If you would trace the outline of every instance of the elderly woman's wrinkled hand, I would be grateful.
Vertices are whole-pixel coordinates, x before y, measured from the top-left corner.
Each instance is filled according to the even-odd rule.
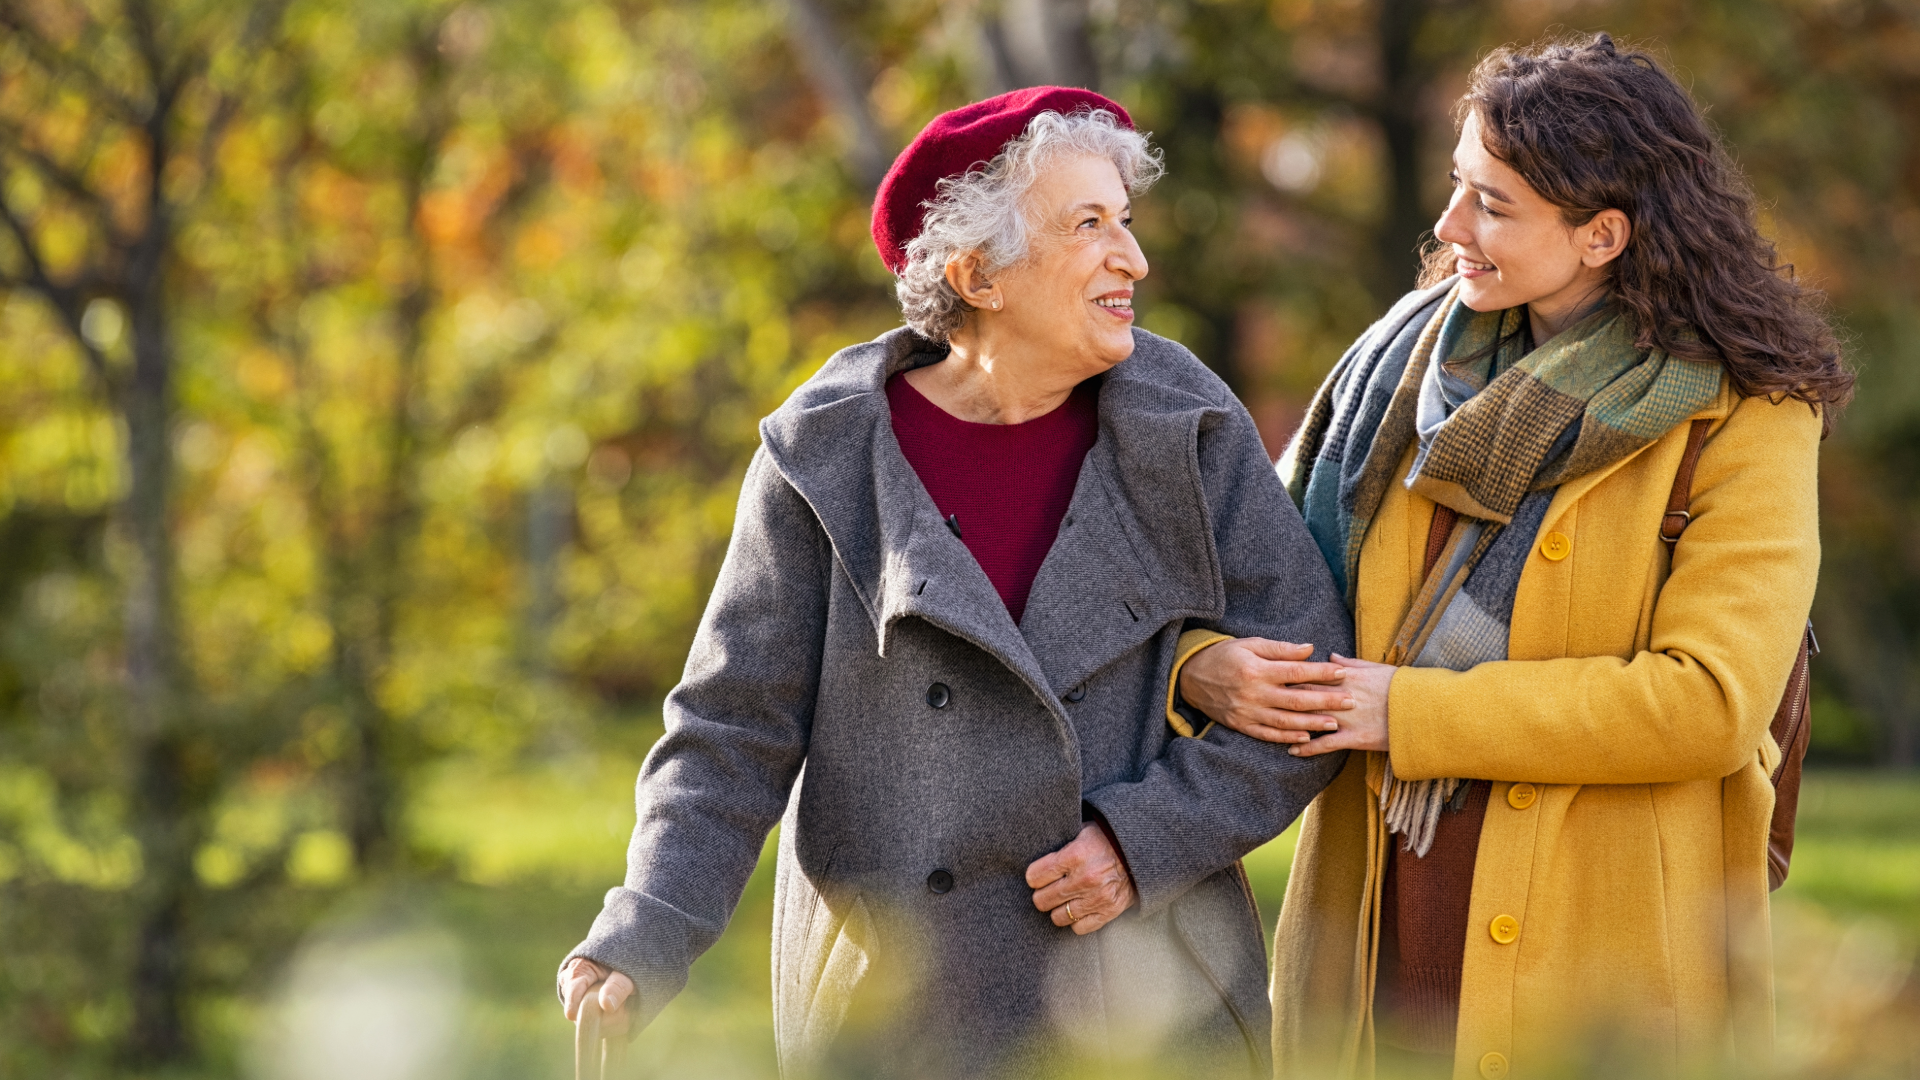
[[[1193,655],[1180,670],[1179,689],[1185,702],[1216,721],[1253,738],[1280,744],[1304,743],[1317,734],[1338,730],[1341,724],[1334,714],[1352,709],[1355,702],[1344,684],[1349,672],[1338,664],[1309,662],[1313,646],[1255,638],[1243,638],[1218,643]]]
[[[575,957],[564,975],[562,983],[564,1015],[569,1022],[577,1022],[581,1006],[590,993],[597,994],[603,1015],[601,1030],[606,1037],[625,1035],[629,1021],[625,1002],[634,992],[635,986],[626,975],[606,968],[583,957]]]
[[[1026,884],[1035,889],[1034,902],[1038,909],[1049,913],[1056,926],[1069,927],[1080,936],[1096,931],[1132,906],[1138,898],[1125,863],[1100,824],[1089,822],[1077,837],[1063,848],[1032,863],[1026,871]]]

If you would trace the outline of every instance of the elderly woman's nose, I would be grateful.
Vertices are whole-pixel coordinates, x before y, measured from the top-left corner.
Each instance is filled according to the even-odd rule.
[[[1149,272],[1148,262],[1131,230],[1121,229],[1117,242],[1110,251],[1106,266],[1110,269],[1123,274],[1136,281],[1145,277]]]

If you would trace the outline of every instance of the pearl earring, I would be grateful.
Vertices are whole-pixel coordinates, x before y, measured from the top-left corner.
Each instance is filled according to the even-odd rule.
[[[993,309],[997,310],[1000,308],[1001,304],[1000,300],[995,299],[992,304]]]

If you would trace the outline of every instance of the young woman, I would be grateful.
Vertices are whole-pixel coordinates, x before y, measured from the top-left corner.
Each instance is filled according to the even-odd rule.
[[[1603,1061],[1618,1075],[1660,1075],[1765,1058],[1771,1022],[1766,846],[1776,751],[1767,733],[1801,641],[1818,569],[1816,446],[1852,387],[1829,328],[1755,225],[1752,195],[1687,93],[1652,60],[1601,35],[1586,43],[1499,50],[1479,65],[1459,106],[1452,196],[1422,290],[1404,299],[1345,355],[1323,386],[1280,467],[1354,613],[1358,659],[1339,659],[1350,707],[1308,714],[1284,708],[1285,684],[1302,680],[1284,644],[1190,632],[1175,680],[1188,707],[1304,757],[1358,750],[1307,814],[1278,931],[1273,990],[1275,1055],[1282,1076],[1539,1076]],[[1670,547],[1660,530],[1693,420],[1711,421],[1692,484],[1689,526]]]

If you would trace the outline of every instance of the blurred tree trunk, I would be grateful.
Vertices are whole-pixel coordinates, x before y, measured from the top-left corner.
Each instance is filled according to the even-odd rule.
[[[987,11],[980,13],[981,37],[1003,90],[1040,85],[1060,85],[1098,89],[1100,74],[1091,34],[1090,14],[1086,0],[1004,0],[997,12]]]
[[[409,277],[391,304],[392,368],[379,415],[377,473],[364,491],[352,491],[335,451],[316,423],[325,394],[314,365],[312,343],[298,316],[303,303],[322,287],[326,276],[308,238],[316,224],[304,217],[296,195],[302,170],[324,154],[311,139],[292,139],[276,166],[278,191],[273,212],[278,246],[288,253],[277,295],[257,322],[289,361],[299,405],[298,461],[311,520],[317,523],[322,550],[321,603],[333,632],[328,671],[351,732],[351,749],[341,778],[344,827],[361,871],[394,870],[406,861],[398,823],[402,779],[411,755],[381,692],[391,667],[420,519],[418,480],[421,450],[422,378],[427,342],[427,319],[441,302],[422,210],[453,122],[446,58],[439,46],[443,21],[424,18],[409,27],[397,50],[414,77],[416,89],[397,156],[401,235]],[[315,101],[301,98],[312,82],[295,75],[283,106],[299,125],[310,128]],[[288,67],[297,71],[297,57],[284,57]]]
[[[0,214],[14,245],[17,267],[4,284],[36,294],[51,306],[85,362],[96,387],[124,422],[127,489],[114,518],[129,555],[124,583],[125,732],[132,776],[129,818],[141,848],[143,873],[132,895],[131,1017],[123,1047],[128,1058],[141,1064],[181,1060],[190,1050],[184,1011],[188,918],[198,888],[193,865],[220,766],[188,710],[190,675],[180,655],[183,628],[175,590],[177,569],[172,534],[176,345],[170,320],[168,286],[183,203],[206,186],[218,141],[238,104],[233,93],[215,94],[212,112],[184,119],[182,98],[206,73],[213,44],[169,40],[151,3],[130,0],[112,22],[87,29],[123,40],[135,62],[111,73],[94,67],[93,33],[51,35],[24,6],[0,3],[0,24],[34,61],[14,75],[46,94],[76,95],[91,127],[79,146],[41,137],[35,113],[0,118],[0,154],[10,179],[17,170],[31,174],[84,214],[92,231],[77,270],[52,269],[42,207],[23,205],[20,185],[0,183]],[[112,136],[128,137],[137,149],[139,167],[132,191],[108,190],[89,168],[88,154]],[[120,304],[130,331],[130,366],[121,369],[88,331],[88,313],[95,302]],[[276,24],[280,5],[262,5],[249,12],[240,40],[256,42]],[[176,164],[194,169],[198,184],[170,182]]]
[[[1387,203],[1375,240],[1376,271],[1373,293],[1384,306],[1413,288],[1419,273],[1421,237],[1431,229],[1433,220],[1422,203],[1424,136],[1421,108],[1433,80],[1433,69],[1416,50],[1436,5],[1434,0],[1377,0],[1376,29],[1382,92],[1372,111],[1382,135],[1388,158]]]
[[[373,507],[372,531],[355,574],[363,591],[361,603],[348,602],[345,614],[365,616],[349,622],[349,639],[337,653],[346,679],[359,747],[348,819],[357,863],[368,868],[394,865],[399,859],[396,822],[401,750],[393,720],[380,699],[380,686],[391,663],[401,601],[420,514],[417,497],[420,397],[426,340],[426,318],[436,305],[437,291],[431,252],[423,232],[423,200],[438,164],[451,120],[446,83],[446,65],[438,46],[439,22],[416,23],[406,45],[406,58],[416,79],[418,102],[401,164],[411,281],[394,305],[395,371],[386,409],[382,472]]]
[[[182,628],[174,588],[175,564],[171,532],[170,497],[175,466],[170,435],[174,412],[174,347],[165,307],[163,269],[173,250],[172,213],[160,191],[176,88],[158,93],[147,123],[148,226],[130,254],[125,284],[132,334],[133,370],[121,396],[126,427],[129,485],[121,522],[134,552],[127,588],[126,662],[132,742],[136,758],[134,823],[142,844],[144,866],[133,984],[132,1057],[147,1061],[175,1060],[186,1054],[182,1004],[185,953],[184,920],[195,886],[191,860],[205,829],[207,778],[193,776],[190,730],[183,712],[187,679],[177,651]]]
[[[1168,89],[1166,123],[1158,139],[1168,158],[1181,162],[1181,169],[1170,173],[1155,197],[1172,212],[1173,222],[1185,241],[1156,254],[1152,272],[1164,297],[1197,315],[1198,325],[1188,328],[1184,343],[1239,394],[1247,391],[1239,343],[1240,299],[1222,286],[1224,254],[1231,240],[1214,227],[1219,215],[1215,194],[1230,190],[1218,149],[1226,117],[1226,102],[1213,79],[1176,81]],[[1181,212],[1182,201],[1211,208],[1202,222],[1189,221]]]
[[[1862,529],[1829,542],[1830,550],[1822,565],[1822,590],[1813,616],[1824,651],[1815,663],[1823,671],[1838,674],[1854,703],[1874,718],[1878,737],[1868,749],[1881,764],[1906,770],[1920,764],[1920,653],[1912,630],[1911,583],[1888,569],[1899,565],[1900,554],[1873,544],[1874,530]],[[1898,490],[1898,481],[1883,475],[1874,478],[1887,490]],[[1889,506],[1887,515],[1897,521],[1908,516]],[[1837,458],[1856,469],[1862,467],[1846,457]]]
[[[893,160],[888,141],[869,105],[868,92],[872,79],[861,56],[830,11],[818,0],[786,0],[792,43],[817,94],[845,126],[847,143],[844,154],[849,171],[867,194],[876,190]]]

